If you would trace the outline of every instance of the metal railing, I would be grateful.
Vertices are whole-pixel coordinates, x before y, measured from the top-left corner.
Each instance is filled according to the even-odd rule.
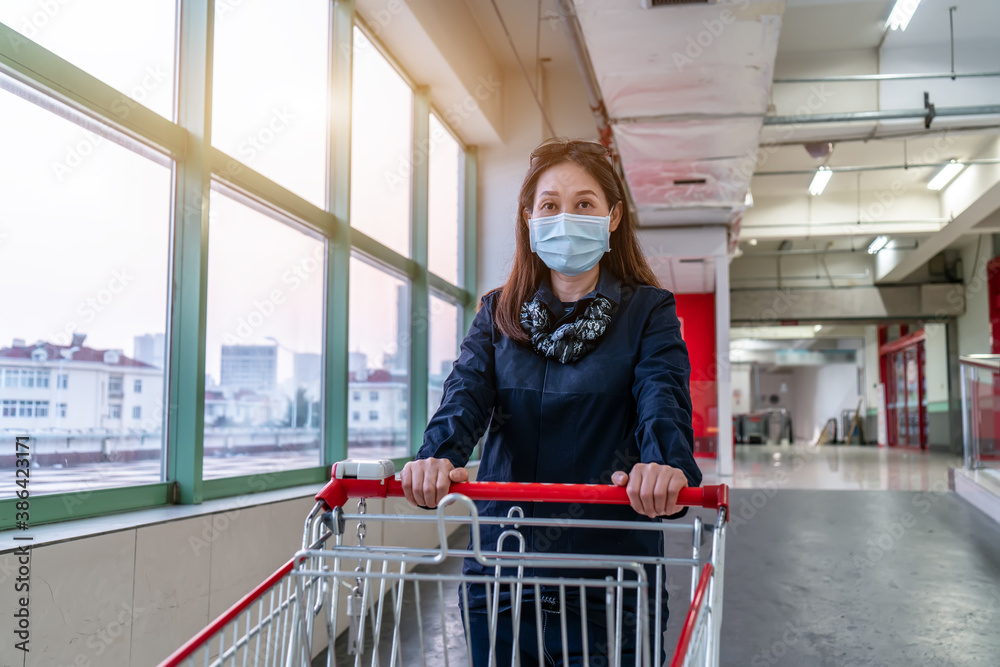
[[[983,468],[983,460],[1000,460],[1000,354],[974,354],[960,357],[960,378],[964,458],[965,469]]]

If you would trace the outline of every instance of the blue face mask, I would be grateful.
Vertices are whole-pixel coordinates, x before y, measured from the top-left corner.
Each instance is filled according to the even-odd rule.
[[[568,276],[575,276],[585,272],[597,265],[604,253],[610,251],[610,216],[595,216],[561,213],[557,215],[529,219],[530,247],[550,269]]]

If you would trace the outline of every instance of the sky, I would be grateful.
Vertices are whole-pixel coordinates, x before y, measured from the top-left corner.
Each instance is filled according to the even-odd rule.
[[[171,170],[6,91],[0,92],[0,253],[0,347],[17,338],[65,343],[73,331],[86,333],[89,347],[133,349],[133,336],[166,330]],[[326,184],[327,70],[327,0],[282,3],[277,0],[216,3],[212,144],[317,205],[323,205]],[[219,345],[229,342],[267,344],[280,340],[279,381],[291,374],[290,350],[319,353],[322,339],[323,242],[214,191],[210,203],[207,373],[219,379]],[[95,0],[62,4],[5,0],[0,6],[0,20],[168,118],[172,116],[174,0],[144,0],[141,12],[127,0]],[[409,166],[412,105],[410,89],[370,43],[356,38],[351,223],[399,252],[409,254]],[[397,346],[396,277],[353,259],[349,349],[366,353],[374,365]],[[458,144],[433,121],[430,159],[431,271],[457,281],[459,154]],[[431,327],[431,373],[456,354],[459,321],[457,310],[433,298],[429,310],[419,310]],[[129,109],[132,101],[123,96],[121,109]],[[260,47],[263,34],[269,35],[266,49]]]

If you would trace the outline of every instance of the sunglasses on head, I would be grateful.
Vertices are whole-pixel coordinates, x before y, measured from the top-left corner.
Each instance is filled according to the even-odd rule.
[[[610,149],[599,143],[588,141],[571,141],[569,142],[556,142],[544,144],[533,151],[530,156],[530,160],[534,160],[541,157],[568,153],[572,151],[604,157],[610,157]]]

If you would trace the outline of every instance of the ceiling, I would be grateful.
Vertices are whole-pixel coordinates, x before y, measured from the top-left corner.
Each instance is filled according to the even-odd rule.
[[[906,31],[882,30],[895,0],[742,0],[733,3],[683,4],[644,9],[641,0],[575,0],[574,5],[592,70],[612,124],[615,147],[619,154],[641,227],[727,225],[742,254],[735,262],[776,250],[781,240],[791,240],[795,249],[866,247],[876,235],[890,231],[900,248],[922,244],[948,225],[956,203],[925,187],[941,166],[919,166],[957,160],[1000,158],[1000,113],[936,117],[928,130],[922,118],[856,121],[857,112],[923,109],[925,91],[938,109],[1000,104],[1000,77],[842,82],[789,82],[830,76],[948,72],[950,68],[949,7],[954,5],[955,69],[959,72],[1000,71],[1000,44],[995,31],[1000,22],[1000,3],[996,0],[922,0]],[[497,14],[497,6],[531,79],[543,65],[549,78],[580,75],[554,0],[466,0],[492,52],[514,76],[523,76]],[[702,291],[714,278],[714,266],[662,259],[660,277],[679,291]],[[820,164],[836,170],[822,195],[807,194],[814,172]],[[804,148],[806,142],[833,143],[830,154],[813,158]],[[838,122],[806,123],[815,114],[840,114]],[[1000,222],[990,217],[968,233],[1000,228]],[[795,117],[793,122],[775,125],[773,116]],[[753,206],[745,207],[746,190],[753,192]],[[859,219],[872,225],[856,227]]]

